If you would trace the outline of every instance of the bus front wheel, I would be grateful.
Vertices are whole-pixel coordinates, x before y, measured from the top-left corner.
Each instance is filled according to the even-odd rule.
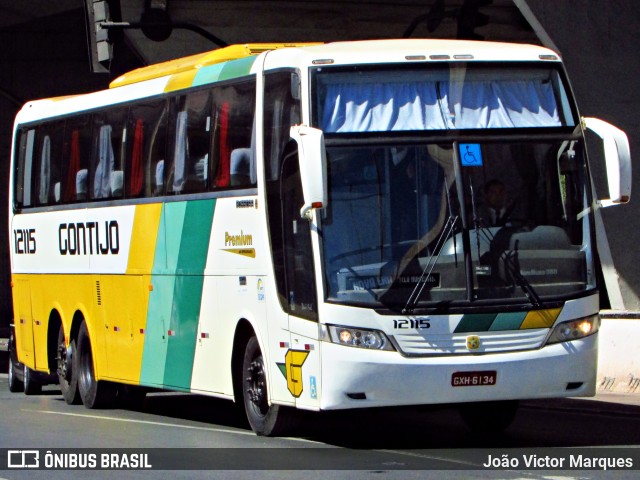
[[[58,346],[56,359],[57,363],[57,371],[61,392],[67,404],[71,405],[81,403],[77,382],[77,374],[73,369],[73,360],[77,352],[75,339],[70,342],[68,347],[65,344],[64,328],[61,325],[58,336]]]
[[[459,407],[460,414],[464,422],[469,429],[476,433],[500,433],[509,427],[515,418],[519,404],[517,400],[510,400],[508,401],[491,401],[461,404]]]
[[[106,381],[100,381],[96,380],[93,364],[93,359],[92,348],[87,327],[84,321],[80,327],[78,335],[77,350],[72,367],[77,373],[78,390],[83,403],[89,409],[110,407],[114,403],[117,391],[114,384]]]
[[[277,436],[289,431],[295,426],[295,410],[274,404],[269,405],[266,370],[263,356],[261,352],[257,338],[252,336],[246,346],[243,362],[242,375],[244,405],[247,419],[252,429],[257,435],[266,436]]]

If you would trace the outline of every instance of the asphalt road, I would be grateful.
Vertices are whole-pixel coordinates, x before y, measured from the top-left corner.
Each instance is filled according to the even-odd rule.
[[[54,452],[105,452],[109,449],[128,449],[132,452],[151,452],[152,464],[172,466],[171,457],[179,458],[180,468],[197,467],[203,470],[101,471],[31,471],[11,469],[0,471],[0,478],[14,479],[29,478],[230,478],[327,479],[484,478],[488,479],[615,478],[637,478],[640,467],[640,448],[627,449],[640,446],[640,405],[573,399],[524,402],[512,426],[504,434],[492,436],[473,434],[464,426],[454,408],[410,408],[305,414],[304,427],[296,438],[266,438],[254,436],[231,402],[180,393],[150,394],[139,409],[88,410],[82,406],[67,406],[55,386],[46,387],[42,395],[32,396],[7,391],[6,375],[0,375],[0,454],[5,455],[4,449],[50,449]],[[597,456],[611,453],[606,447],[626,447],[611,454],[634,452],[634,470],[604,471],[594,468],[577,471],[564,470],[488,469],[482,466],[490,459],[516,458],[522,468],[524,455],[566,456],[567,452]]]

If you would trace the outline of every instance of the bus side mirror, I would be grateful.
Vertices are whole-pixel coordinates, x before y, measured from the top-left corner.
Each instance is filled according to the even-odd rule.
[[[310,219],[312,209],[322,208],[326,207],[328,203],[327,184],[327,170],[323,131],[303,125],[297,126],[292,126],[290,130],[290,136],[295,140],[298,145],[298,152],[300,173],[304,199],[304,204],[300,211],[301,217]]]
[[[601,138],[603,143],[609,194],[610,199],[604,199],[599,202],[604,207],[618,204],[627,203],[630,199],[632,177],[631,176],[631,161],[629,143],[627,135],[621,130],[614,126],[600,119],[589,117],[583,117],[583,125],[589,130],[593,132]]]

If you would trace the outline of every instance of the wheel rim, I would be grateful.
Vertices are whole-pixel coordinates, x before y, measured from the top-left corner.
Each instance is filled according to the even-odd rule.
[[[258,356],[248,365],[246,374],[247,374],[245,387],[246,395],[254,412],[265,417],[269,409],[267,397],[267,389],[266,376],[262,356]]]
[[[11,386],[14,382],[14,370],[13,372],[14,367],[13,360],[11,357],[11,353],[10,351],[9,358],[8,378],[8,382]]]
[[[65,348],[64,342],[59,345],[58,349],[57,362],[57,372],[60,378],[63,378],[68,381],[71,379],[71,361],[72,357],[71,355],[70,346]]]

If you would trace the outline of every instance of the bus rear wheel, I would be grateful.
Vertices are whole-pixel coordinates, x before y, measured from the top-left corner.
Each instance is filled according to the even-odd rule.
[[[16,375],[15,370],[18,368],[13,358],[13,352],[9,352],[8,377],[8,383],[9,391],[13,393],[20,392],[24,391],[24,384]]]
[[[509,427],[515,418],[518,408],[519,402],[515,400],[507,401],[492,401],[462,404],[459,408],[460,415],[469,429],[476,433],[501,433]]]
[[[42,385],[37,377],[37,373],[25,365],[24,364],[24,393],[27,395],[36,395],[42,393]]]
[[[263,356],[261,352],[257,338],[253,336],[249,340],[246,346],[243,362],[242,374],[243,394],[244,405],[247,419],[252,429],[257,435],[266,436],[276,436],[285,434],[295,427],[295,410],[277,405],[269,405],[268,397],[266,369]]]
[[[73,360],[77,352],[75,340],[70,341],[69,346],[65,345],[64,329],[61,324],[58,336],[58,345],[56,358],[57,364],[57,372],[60,388],[63,396],[67,404],[71,405],[76,404],[80,404],[81,400],[78,388],[77,375],[73,368]]]
[[[117,390],[114,384],[110,382],[96,380],[93,364],[93,357],[91,344],[86,323],[82,321],[78,334],[77,351],[73,363],[73,369],[77,374],[77,380],[79,393],[85,407],[90,409],[110,407],[114,403],[116,396]]]

